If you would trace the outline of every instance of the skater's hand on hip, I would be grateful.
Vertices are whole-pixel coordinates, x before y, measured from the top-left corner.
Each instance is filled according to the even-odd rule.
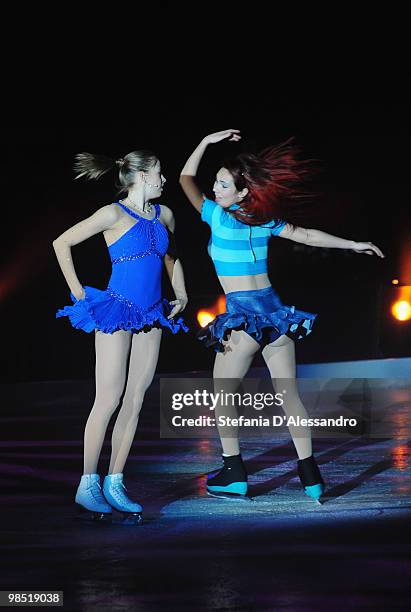
[[[229,130],[224,130],[214,133],[208,135],[202,140],[207,144],[211,144],[219,142],[225,139],[236,142],[240,140],[241,138],[240,130],[232,129],[227,129]]]
[[[177,314],[183,311],[185,308],[188,302],[188,298],[186,297],[181,296],[175,300],[170,302],[171,303],[169,304],[174,306],[170,314],[167,318],[170,319],[174,317]]]
[[[382,258],[385,258],[385,256],[379,248],[372,243],[370,242],[355,242],[353,248],[353,250],[357,253],[371,255],[375,254]]]

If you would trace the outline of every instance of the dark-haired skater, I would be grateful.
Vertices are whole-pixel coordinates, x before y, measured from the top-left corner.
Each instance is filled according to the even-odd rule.
[[[301,196],[301,185],[310,172],[310,163],[298,159],[298,149],[291,140],[278,146],[267,149],[258,155],[242,154],[225,161],[217,174],[213,189],[216,200],[207,199],[196,185],[195,178],[199,164],[208,145],[228,139],[236,143],[241,137],[239,130],[230,129],[211,134],[204,138],[188,159],[181,173],[180,183],[187,197],[211,229],[209,253],[214,263],[219,280],[226,295],[227,311],[219,315],[201,331],[200,339],[217,351],[213,374],[215,379],[242,379],[246,374],[256,353],[260,348],[274,383],[279,379],[285,391],[283,407],[286,416],[307,418],[308,414],[300,399],[296,382],[295,340],[303,338],[311,332],[316,315],[283,304],[270,283],[267,273],[267,249],[270,236],[276,236],[312,246],[331,248],[351,249],[358,253],[383,256],[379,248],[369,242],[356,242],[337,237],[318,230],[298,227],[286,221],[286,213],[279,219],[279,207]],[[247,474],[241,457],[238,436],[227,436],[220,427],[224,466],[217,474],[208,479],[207,489],[214,493],[245,495],[247,491]],[[312,452],[311,429],[307,427],[290,425],[289,430],[298,455],[298,472],[305,492],[318,501],[324,491],[324,483]],[[224,416],[223,408],[216,406],[216,417]]]

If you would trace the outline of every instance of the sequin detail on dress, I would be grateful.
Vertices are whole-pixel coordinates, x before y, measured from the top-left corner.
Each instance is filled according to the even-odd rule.
[[[142,258],[152,254],[156,256],[161,259],[164,255],[156,248],[155,232],[154,231],[153,225],[148,226],[148,231],[150,235],[150,247],[144,251],[142,251],[139,253],[127,255],[123,255],[119,257],[111,259],[112,264],[116,264],[124,262],[132,261],[136,259]],[[154,224],[158,219],[153,219]]]

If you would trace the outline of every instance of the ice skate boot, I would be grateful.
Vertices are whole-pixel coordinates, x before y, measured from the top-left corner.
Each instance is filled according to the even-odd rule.
[[[223,468],[216,474],[207,477],[207,492],[213,495],[226,498],[231,497],[236,498],[247,495],[247,473],[240,454],[226,457],[222,457],[224,464]]]
[[[79,506],[79,510],[81,517],[87,519],[99,522],[110,522],[112,517],[112,509],[105,499],[102,492],[100,482],[100,478],[98,474],[84,474],[81,478],[75,498],[75,502]]]
[[[320,504],[322,503],[320,499],[325,489],[325,485],[320,473],[320,471],[313,455],[305,459],[297,461],[297,467],[299,476],[305,492],[308,496],[312,498]]]
[[[106,500],[112,507],[123,515],[123,524],[138,525],[142,524],[142,509],[141,505],[130,500],[126,494],[126,488],[123,482],[123,473],[117,473],[115,474],[110,474],[105,477],[103,484],[103,492]]]

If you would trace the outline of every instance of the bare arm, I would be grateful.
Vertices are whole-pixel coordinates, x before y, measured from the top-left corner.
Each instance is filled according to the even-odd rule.
[[[196,175],[198,168],[200,162],[208,145],[205,139],[200,142],[200,143],[188,159],[184,167],[181,172],[179,182],[185,194],[191,203],[198,212],[201,212],[202,203],[205,197],[199,188],[194,178]]]
[[[74,296],[78,299],[84,298],[84,290],[76,274],[73,263],[71,253],[71,247],[84,241],[90,237],[111,228],[118,219],[120,214],[116,207],[111,205],[106,205],[99,209],[94,214],[78,223],[70,228],[53,241],[53,245],[60,268],[69,287]]]
[[[212,143],[216,143],[226,138],[237,142],[241,137],[238,130],[223,130],[223,131],[208,135],[203,139],[193,152],[186,162],[181,172],[179,182],[186,196],[198,212],[201,212],[202,201],[206,198],[197,185],[194,177],[196,176],[200,162],[208,145]]]
[[[198,212],[201,212],[202,203],[206,196],[202,193],[193,177],[188,175],[181,175],[179,181],[180,184],[185,194],[191,203]]]
[[[277,236],[288,239],[293,241],[311,246],[327,248],[337,248],[353,250],[356,252],[372,255],[374,253],[382,258],[384,256],[380,249],[370,242],[357,242],[341,238],[316,229],[308,229],[300,227],[287,223]]]
[[[187,304],[188,300],[187,294],[185,286],[184,275],[182,265],[180,260],[174,252],[172,248],[164,257],[164,264],[174,292],[175,294],[176,300],[170,302],[174,307],[168,318],[172,318],[178,313],[183,311]],[[167,206],[161,206],[161,220],[170,232],[172,238],[174,237],[175,225],[175,220],[172,212]]]

